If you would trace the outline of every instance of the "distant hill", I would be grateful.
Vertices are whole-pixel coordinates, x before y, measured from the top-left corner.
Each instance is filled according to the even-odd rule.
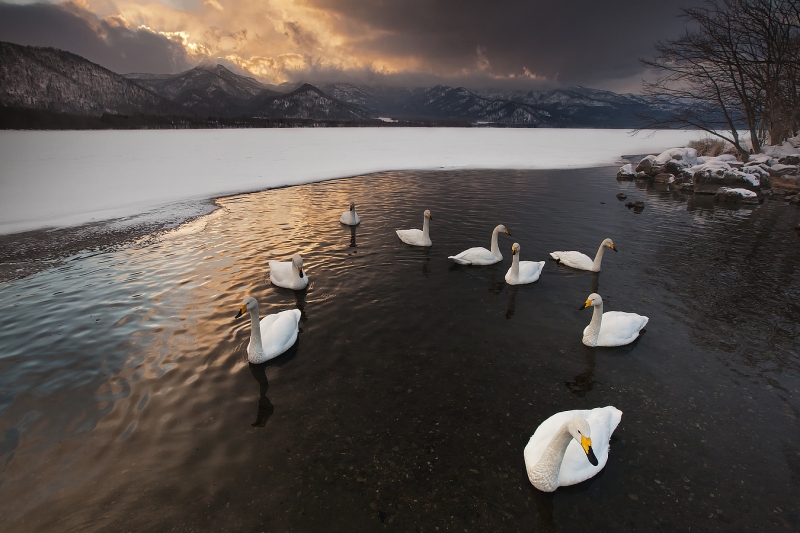
[[[186,113],[173,103],[115,73],[74,54],[50,48],[30,47],[0,41],[0,106],[31,109],[88,116],[100,116],[104,114],[133,114],[137,113],[156,115]]]
[[[178,74],[161,75],[142,73],[119,75],[76,55],[50,48],[37,48],[0,42],[0,108],[4,109],[0,127],[25,127],[25,121],[62,127],[70,120],[52,113],[89,117],[108,115],[142,115],[134,120],[104,119],[101,126],[156,127],[262,127],[266,124],[279,126],[317,121],[338,125],[478,125],[518,127],[636,128],[641,122],[636,115],[660,116],[667,113],[671,107],[669,103],[652,101],[640,96],[572,86],[543,92],[490,90],[472,91],[462,87],[400,88],[340,84],[268,86],[251,77],[238,75],[221,65],[202,65]],[[37,110],[51,114],[38,116],[21,110]],[[86,127],[94,123],[84,118],[74,121]],[[401,122],[380,122],[378,117],[395,119]]]

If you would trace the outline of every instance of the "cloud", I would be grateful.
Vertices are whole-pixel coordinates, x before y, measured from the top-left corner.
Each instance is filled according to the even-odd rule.
[[[145,28],[133,28],[124,17],[118,15],[101,18],[86,10],[84,6],[70,2],[59,4],[44,4],[16,5],[0,3],[0,40],[24,45],[53,47],[69,51],[118,73],[138,72],[161,73],[171,73],[189,68],[192,63],[184,47],[176,40]]]

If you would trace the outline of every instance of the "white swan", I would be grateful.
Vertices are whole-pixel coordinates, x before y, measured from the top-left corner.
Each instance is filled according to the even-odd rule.
[[[270,272],[269,276],[272,283],[280,287],[296,290],[301,290],[307,287],[309,282],[308,277],[304,274],[302,257],[297,253],[288,261],[283,262],[277,261],[269,261]]]
[[[648,322],[648,317],[632,313],[614,311],[603,313],[603,301],[599,294],[592,292],[581,309],[585,309],[589,307],[594,307],[592,319],[589,325],[583,331],[583,344],[591,347],[600,346],[610,347],[626,345],[634,341]]]
[[[607,463],[609,448],[609,439],[621,420],[622,412],[612,406],[588,410],[575,410],[556,413],[540,424],[524,449],[524,459],[529,480],[536,488],[545,492],[553,492],[560,486],[574,485],[595,476]]]
[[[355,206],[354,202],[350,202],[350,208],[348,211],[344,211],[339,221],[344,224],[354,226],[360,224],[360,218],[355,210]]]
[[[235,318],[238,318],[249,310],[251,318],[251,337],[247,348],[248,362],[255,364],[259,364],[274,358],[288,350],[295,343],[299,330],[298,324],[301,316],[301,311],[296,308],[265,316],[259,323],[258,304],[254,298],[246,296]]]
[[[423,229],[396,230],[397,235],[404,243],[415,246],[431,246],[432,242],[429,235],[429,222],[433,219],[429,210],[425,210],[423,214],[424,215],[423,224]]]
[[[508,235],[511,235],[504,225],[500,224],[493,230],[491,242],[491,251],[481,247],[475,247],[464,251],[454,256],[447,257],[453,259],[456,263],[464,265],[490,265],[502,261],[503,257],[498,248],[498,235],[501,231]]]
[[[536,262],[532,261],[520,261],[519,257],[520,247],[519,243],[514,243],[512,247],[512,264],[505,276],[505,281],[510,285],[526,284],[538,281],[545,262],[543,261]]]
[[[587,270],[597,272],[601,271],[601,263],[605,246],[615,251],[618,251],[611,239],[606,238],[601,244],[595,257],[594,261],[589,257],[582,253],[575,251],[559,251],[550,253],[551,257],[557,261],[567,266],[582,270]]]

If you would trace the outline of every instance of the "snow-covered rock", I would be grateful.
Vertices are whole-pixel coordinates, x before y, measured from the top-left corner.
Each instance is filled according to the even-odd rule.
[[[648,155],[639,162],[635,169],[638,172],[643,172],[648,174],[654,165],[655,164],[656,156],[652,155]]]
[[[758,197],[757,193],[746,189],[721,187],[718,190],[715,195],[715,200],[719,201],[728,202],[753,203],[759,203]]]
[[[632,180],[636,178],[637,172],[634,168],[632,164],[628,163],[630,164],[623,165],[619,170],[617,174],[617,179],[626,180]]]
[[[695,193],[715,194],[721,187],[736,188],[754,188],[760,186],[760,178],[758,175],[745,172],[741,170],[731,167],[726,156],[708,159],[704,164],[693,167],[689,169],[693,176],[694,190]]]
[[[697,164],[697,153],[695,149],[691,148],[673,148],[660,153],[655,159],[655,165],[665,165],[671,161],[676,161],[680,166],[687,167],[693,166]]]

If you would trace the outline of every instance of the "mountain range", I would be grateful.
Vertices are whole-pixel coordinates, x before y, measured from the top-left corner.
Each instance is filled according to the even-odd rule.
[[[547,91],[471,91],[462,87],[402,88],[367,86],[343,83],[331,84],[266,85],[253,78],[234,73],[222,65],[203,64],[184,72],[166,75],[142,73],[116,74],[77,55],[51,48],[29,47],[0,41],[0,105],[3,109],[28,110],[79,116],[135,115],[184,117],[188,120],[217,118],[224,119],[288,119],[361,123],[439,123],[446,121],[463,124],[515,127],[635,128],[640,122],[636,115],[660,115],[670,107],[633,94],[621,94],[575,86]]]

